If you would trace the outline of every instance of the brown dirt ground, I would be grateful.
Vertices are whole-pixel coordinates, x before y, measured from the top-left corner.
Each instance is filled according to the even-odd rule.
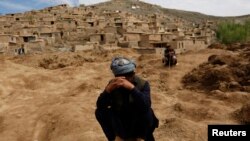
[[[172,68],[164,67],[161,61],[161,57],[154,55],[140,55],[135,50],[129,49],[122,49],[114,51],[103,51],[71,53],[57,53],[30,55],[14,57],[6,56],[0,56],[0,133],[1,141],[106,141],[105,137],[94,116],[95,104],[97,98],[104,88],[109,80],[113,77],[109,67],[112,56],[123,55],[135,59],[137,63],[137,68],[136,73],[149,81],[151,86],[152,107],[160,121],[160,125],[154,133],[155,137],[157,141],[207,141],[207,124],[238,124],[242,122],[242,116],[245,122],[249,122],[249,105],[246,104],[250,99],[249,93],[245,91],[224,91],[217,89],[213,89],[209,91],[202,89],[193,83],[188,86],[182,84],[184,76],[208,60],[209,56],[213,55],[232,54],[232,52],[219,49],[210,49],[178,55],[178,65]]]

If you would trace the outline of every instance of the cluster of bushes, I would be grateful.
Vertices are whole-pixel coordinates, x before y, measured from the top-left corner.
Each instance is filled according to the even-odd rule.
[[[229,44],[239,42],[245,42],[250,41],[250,21],[247,21],[243,24],[236,23],[230,22],[224,22],[219,24],[217,31],[217,37],[222,43]]]

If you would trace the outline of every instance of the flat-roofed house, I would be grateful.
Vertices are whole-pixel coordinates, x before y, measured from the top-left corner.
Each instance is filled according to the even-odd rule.
[[[42,52],[45,48],[45,44],[46,44],[44,40],[42,39],[37,39],[37,40],[26,43],[24,44],[27,54],[28,52],[31,53]]]
[[[90,37],[90,42],[98,42],[100,44],[115,44],[116,42],[115,34],[111,33],[98,33],[94,34],[91,34]]]
[[[168,42],[169,41],[163,40],[162,39],[163,34],[157,33],[153,34],[155,33],[148,33],[146,34],[142,34],[141,36],[141,40],[139,44],[140,47],[145,47],[156,48],[160,48],[165,47]]]
[[[203,49],[207,47],[207,43],[206,45],[205,41],[206,40],[193,38],[191,39],[180,38],[175,40],[171,42],[170,43],[171,47],[175,50],[177,54],[183,53],[187,51],[195,51]]]
[[[138,46],[138,44],[140,40],[140,35],[143,33],[141,32],[142,33],[138,32],[126,32],[122,34],[124,35],[123,36],[122,40],[119,40],[118,45],[118,46],[123,47],[130,47],[137,48]]]
[[[0,37],[0,54],[1,54],[5,53],[8,49],[9,45],[9,42],[10,38],[9,40],[10,36],[9,38],[10,35],[1,34]]]
[[[18,36],[16,35],[12,35],[2,34],[4,35],[0,35],[0,49],[2,53],[10,53],[8,52],[12,53],[10,52],[14,53],[14,51],[17,47],[18,49]]]

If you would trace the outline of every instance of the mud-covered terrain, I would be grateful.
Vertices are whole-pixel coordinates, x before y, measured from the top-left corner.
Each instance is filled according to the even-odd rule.
[[[113,76],[110,70],[110,61],[113,56],[121,55],[132,58],[136,60],[137,66],[136,72],[140,76],[148,80],[151,86],[152,107],[160,121],[160,126],[155,130],[154,134],[157,141],[207,141],[207,124],[244,124],[250,122],[250,107],[248,102],[250,101],[249,58],[250,54],[246,55],[246,50],[250,48],[246,46],[244,51],[240,50],[229,50],[217,47],[178,55],[178,65],[172,68],[164,67],[161,61],[161,57],[154,54],[138,54],[134,49],[126,49],[103,51],[103,50],[72,53],[54,53],[18,56],[0,56],[0,141],[106,141],[105,137],[94,116],[95,104],[97,98],[103,90],[107,83]]]

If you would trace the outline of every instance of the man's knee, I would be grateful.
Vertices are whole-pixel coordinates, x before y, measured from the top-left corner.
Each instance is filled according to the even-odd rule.
[[[106,137],[107,137],[109,141],[113,141],[115,137],[115,135],[113,131],[112,125],[112,121],[111,112],[109,109],[96,109],[95,114],[97,120],[101,126],[104,132]]]
[[[109,109],[96,109],[95,113],[96,119],[100,122],[111,122],[112,117],[111,110]]]
[[[96,109],[95,112],[95,116],[98,121],[100,120],[98,119],[101,119],[103,112],[102,110],[98,109]]]

